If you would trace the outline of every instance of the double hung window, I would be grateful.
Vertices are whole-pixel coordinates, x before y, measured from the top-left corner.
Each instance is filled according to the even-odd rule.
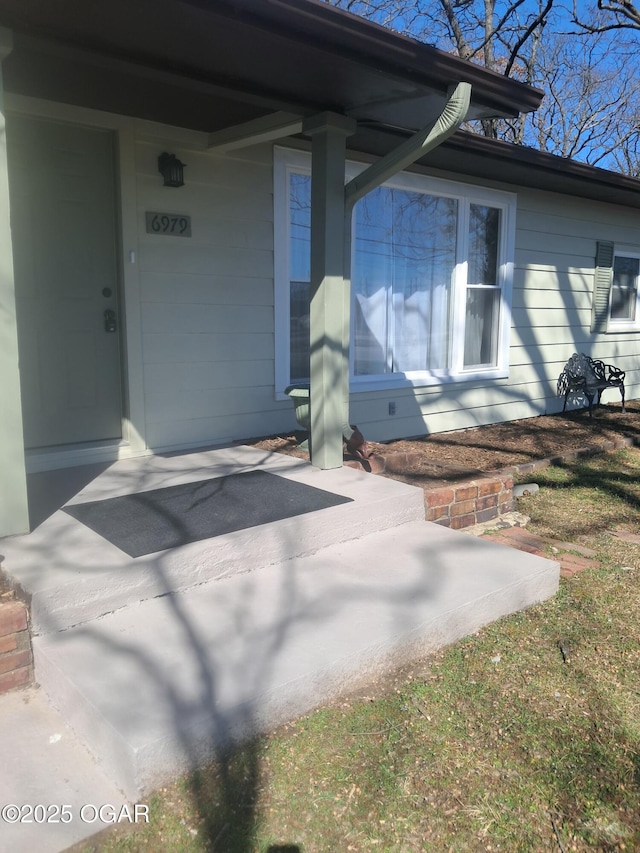
[[[640,321],[640,315],[638,308],[640,269],[640,255],[616,253],[614,257],[610,301],[610,325],[612,329],[623,327],[636,328]]]
[[[515,196],[404,172],[366,195],[355,207],[352,220],[350,369],[352,391],[470,379],[480,375],[506,376],[508,356],[509,302],[512,267]],[[291,383],[309,379],[310,227],[310,158],[305,153],[276,149],[275,177],[276,249],[276,318],[278,390]],[[363,168],[350,163],[347,179]]]

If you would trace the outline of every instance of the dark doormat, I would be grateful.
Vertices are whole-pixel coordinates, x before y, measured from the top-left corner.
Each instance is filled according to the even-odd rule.
[[[66,506],[65,511],[133,558],[201,540],[350,502],[348,498],[262,471],[253,471],[142,492],[137,494]]]

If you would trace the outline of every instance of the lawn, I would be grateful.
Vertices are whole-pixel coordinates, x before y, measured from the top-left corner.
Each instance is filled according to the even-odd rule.
[[[251,744],[224,762],[162,790],[149,799],[151,822],[131,832],[113,830],[75,849],[85,851],[223,851],[229,853],[323,853],[327,851],[457,851],[640,851],[640,535],[640,449],[630,449],[535,473],[540,492],[520,500],[518,509],[531,517],[530,531],[593,548],[600,566],[563,579],[556,598],[498,622],[361,694],[313,713]]]

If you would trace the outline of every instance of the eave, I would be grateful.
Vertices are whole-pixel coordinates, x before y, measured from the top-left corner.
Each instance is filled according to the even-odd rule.
[[[111,111],[212,133],[280,111],[303,117],[326,111],[340,113],[362,124],[387,125],[413,132],[441,114],[449,88],[463,81],[473,85],[469,118],[506,117],[538,108],[542,92],[315,0],[149,0],[4,0],[0,0],[0,25],[14,31],[14,50],[4,64],[5,89],[19,94]]]

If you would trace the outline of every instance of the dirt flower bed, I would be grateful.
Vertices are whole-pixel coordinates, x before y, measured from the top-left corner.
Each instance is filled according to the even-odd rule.
[[[624,438],[640,441],[640,400],[627,403],[627,413],[622,413],[620,404],[605,405],[595,408],[592,419],[585,410],[562,415],[547,415],[490,425],[382,443],[369,441],[370,450],[379,458],[397,454],[407,454],[404,473],[414,481],[417,477],[447,479],[480,472],[493,472],[504,468],[562,455],[568,452],[588,448],[612,449],[612,445]],[[305,459],[309,458],[308,453],[297,446],[303,434],[294,432],[245,442],[262,449],[293,455]]]

